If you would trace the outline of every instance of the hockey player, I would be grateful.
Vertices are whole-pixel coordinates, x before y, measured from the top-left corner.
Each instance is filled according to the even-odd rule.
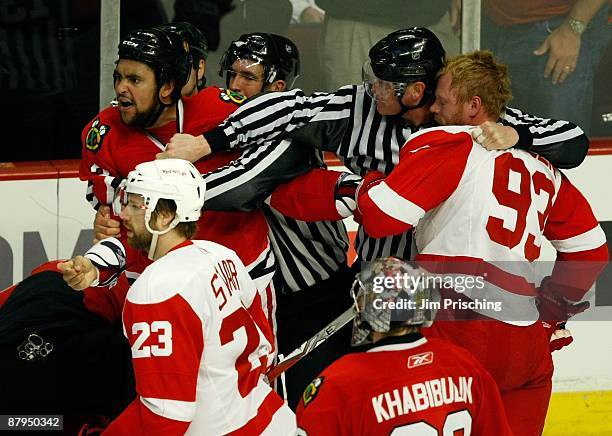
[[[177,33],[189,47],[190,71],[186,83],[181,92],[183,96],[192,97],[205,87],[206,83],[206,60],[208,56],[208,45],[201,31],[195,26],[188,22],[175,22],[158,27],[163,31]]]
[[[552,362],[548,343],[556,326],[584,308],[581,298],[591,286],[608,258],[606,238],[587,201],[562,173],[543,158],[520,149],[488,152],[474,142],[468,126],[449,126],[429,129],[414,134],[401,150],[399,163],[385,179],[373,173],[366,177],[358,199],[362,225],[369,236],[378,237],[402,233],[416,225],[415,240],[419,259],[429,269],[441,274],[463,274],[484,280],[482,285],[447,293],[445,302],[452,302],[443,319],[455,319],[460,321],[435,321],[430,333],[466,348],[487,368],[499,386],[509,421],[516,435],[540,435],[543,427],[551,389]],[[497,119],[511,95],[506,67],[495,62],[490,52],[476,52],[454,58],[441,70],[434,104],[431,109],[440,124],[476,125]],[[557,261],[551,277],[536,290],[534,263],[539,257],[544,236],[557,250]],[[485,300],[499,302],[499,310],[484,304]],[[472,305],[464,310],[455,304],[463,303]],[[548,329],[538,318],[554,326]]]
[[[295,416],[262,377],[269,364],[272,347],[256,287],[234,251],[212,242],[192,240],[204,201],[206,187],[197,169],[188,161],[170,159],[141,163],[127,176],[121,219],[127,230],[128,243],[134,248],[148,252],[153,261],[133,284],[128,292],[123,312],[124,331],[131,345],[138,397],[106,430],[104,434],[215,435],[235,432],[242,434],[290,434],[295,431]],[[78,257],[60,265],[66,281],[76,287],[91,285],[99,274],[94,264],[85,257]]]
[[[422,283],[413,286],[410,279],[422,279],[424,272],[399,259],[390,257],[376,260],[358,274],[352,291],[358,311],[353,328],[353,346],[374,343],[367,351],[346,355],[325,369],[305,390],[297,410],[299,434],[320,436],[361,435],[413,435],[463,434],[476,436],[511,435],[502,404],[495,382],[479,362],[466,350],[439,339],[427,339],[419,332],[432,318],[431,304],[438,300],[433,291]]]
[[[239,94],[213,87],[205,88],[192,98],[182,99],[179,92],[186,82],[190,65],[188,47],[177,33],[158,29],[134,30],[124,38],[119,46],[119,58],[114,74],[118,106],[106,108],[87,125],[83,132],[83,156],[80,168],[80,178],[89,182],[87,197],[94,207],[107,206],[97,215],[96,222],[101,216],[107,223],[112,217],[109,208],[116,197],[115,191],[121,181],[139,163],[154,159],[157,153],[161,152],[172,135],[177,132],[199,132],[206,131],[217,125],[234,110],[243,99]],[[257,283],[270,320],[273,323],[275,304],[271,281],[275,266],[275,258],[268,237],[268,225],[260,210],[245,212],[210,212],[203,217],[197,238],[218,242],[235,250]],[[304,172],[303,158],[307,152],[292,150],[272,150],[259,156],[280,157],[274,160],[277,165],[272,172],[282,181]],[[232,152],[199,161],[196,165],[203,174],[226,165],[240,153]],[[221,199],[214,196],[214,185],[212,181],[205,208],[214,210]],[[223,200],[239,208],[240,199],[228,194]],[[138,276],[140,269],[127,269],[128,277],[132,280]],[[265,192],[266,188],[252,181],[249,189]],[[264,170],[262,177],[268,184],[271,178]],[[101,230],[97,223],[94,229]]]

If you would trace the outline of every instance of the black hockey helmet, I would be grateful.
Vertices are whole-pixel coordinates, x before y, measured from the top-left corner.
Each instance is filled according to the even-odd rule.
[[[374,75],[379,79],[403,85],[395,88],[399,99],[401,98],[407,84],[418,81],[425,82],[426,88],[424,102],[431,101],[434,97],[438,71],[443,67],[445,56],[445,51],[436,35],[428,29],[421,27],[413,27],[392,32],[372,47],[369,52],[369,60],[364,67],[364,76],[369,65]]]
[[[207,42],[201,31],[194,25],[188,22],[176,22],[159,26],[160,30],[178,34],[183,40],[188,42],[191,57],[194,65],[197,65],[201,59],[206,60],[208,56],[209,50]]]
[[[169,81],[176,81],[172,97],[179,99],[182,87],[186,84],[190,70],[189,44],[178,35],[171,32],[165,32],[158,28],[140,29],[131,31],[120,43],[118,47],[118,59],[129,59],[146,63],[155,71],[158,87]]]
[[[291,89],[300,73],[300,61],[298,48],[292,41],[285,37],[276,34],[255,32],[241,35],[239,39],[233,41],[223,55],[220,64],[220,76],[224,76],[222,72],[231,70],[233,63],[238,59],[251,59],[262,64],[264,68],[264,77],[265,83],[270,84],[277,80],[284,80],[286,84],[286,89]],[[229,75],[226,79],[229,87]]]

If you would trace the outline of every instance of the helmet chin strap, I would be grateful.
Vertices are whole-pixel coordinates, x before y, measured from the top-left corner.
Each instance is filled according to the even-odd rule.
[[[401,96],[397,95],[398,103],[400,104],[401,108],[400,112],[396,115],[400,117],[402,116],[409,110],[416,109],[422,107],[426,105],[430,102],[430,98],[428,97],[427,92],[425,92],[419,103],[415,105],[409,106],[404,104],[402,100],[403,100],[403,96],[407,87],[408,86],[406,86],[403,91]]]
[[[161,87],[158,87],[157,92],[158,107],[148,118],[144,120],[143,125],[144,129],[150,127],[156,123],[161,115],[164,109],[177,104],[177,101],[170,104],[166,104],[162,102],[159,93]]]
[[[150,260],[154,260],[154,257],[157,246],[159,236],[167,233],[179,224],[179,220],[176,214],[173,220],[165,230],[155,230],[150,227],[151,210],[147,209],[145,215],[145,226],[148,231],[152,234],[152,239],[148,251],[148,257]]]

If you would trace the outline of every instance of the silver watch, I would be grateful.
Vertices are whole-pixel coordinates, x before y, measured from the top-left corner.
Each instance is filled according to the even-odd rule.
[[[584,21],[577,20],[571,17],[568,17],[568,23],[573,32],[577,34],[578,35],[582,35],[585,31],[587,27],[587,25]]]

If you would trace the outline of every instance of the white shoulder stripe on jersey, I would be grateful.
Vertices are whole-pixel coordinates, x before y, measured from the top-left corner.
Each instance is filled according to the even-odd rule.
[[[415,348],[425,344],[429,341],[424,337],[413,342],[398,344],[392,344],[379,346],[375,346],[367,351],[368,352],[395,351],[406,350]]]
[[[383,182],[370,189],[367,193],[381,211],[395,219],[409,224],[414,226],[424,216],[425,212],[422,208],[401,196],[394,191],[384,182]]]
[[[571,253],[589,250],[597,248],[605,244],[606,242],[606,237],[604,232],[600,225],[597,226],[586,232],[576,236],[562,240],[550,240],[551,243],[557,251],[562,252]]]
[[[151,398],[146,398],[141,396],[140,401],[152,412],[159,416],[177,421],[190,422],[194,419],[196,407],[196,402],[191,402],[165,399]]]

